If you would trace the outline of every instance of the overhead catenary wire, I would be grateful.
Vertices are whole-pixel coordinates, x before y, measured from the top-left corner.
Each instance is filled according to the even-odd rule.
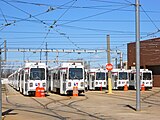
[[[11,4],[5,0],[0,0],[2,1],[9,5],[22,12],[30,16],[31,17],[32,17],[38,21],[46,25],[47,24],[43,21],[34,16],[31,16],[33,15],[29,13]]]
[[[44,43],[46,38],[47,38],[48,35],[50,31],[50,30],[49,28],[48,32],[47,32],[45,37],[44,38],[44,39],[40,45],[37,49],[38,49],[43,46]],[[70,1],[60,6],[63,6],[72,2],[74,0]],[[33,55],[31,55],[29,56],[28,55],[28,60],[29,58],[30,57]],[[52,27],[50,25],[47,26]],[[33,15],[32,17],[34,17]],[[45,22],[45,24],[46,24],[46,23]]]
[[[126,1],[127,3],[134,4],[128,0],[123,0]]]
[[[90,18],[104,14],[118,10],[131,6],[132,5],[129,5],[125,6],[113,9],[102,12],[95,14],[84,17],[74,20],[67,22],[59,24],[56,25],[59,26],[71,23],[80,21],[86,19]]]
[[[132,23],[136,21],[132,20],[118,19],[114,20],[116,19],[89,19],[87,20],[82,20],[78,22],[101,22],[99,23],[103,22],[107,22],[108,24],[108,22],[113,23]],[[6,17],[10,17],[15,19],[7,19],[7,21],[15,21],[15,22],[19,21],[23,21],[34,22],[35,24],[36,20],[31,20],[26,18],[26,19],[14,17],[5,15]],[[49,22],[55,21],[57,20],[46,19],[42,19],[42,21],[47,21],[45,22],[49,24]],[[70,19],[71,20],[67,19],[69,20],[62,19],[64,20],[59,20],[59,22],[64,22],[73,21]],[[146,19],[140,21],[143,23],[152,22],[149,20],[144,20]],[[155,22],[153,23],[160,22],[160,20],[156,19],[158,20],[154,19],[156,20],[152,20]],[[41,13],[38,14],[33,16],[39,16],[37,15],[42,14],[45,12]],[[4,19],[0,19],[0,21],[4,21]],[[19,20],[14,20],[17,19]],[[2,15],[1,13],[0,15]]]
[[[44,38],[45,40],[50,32],[51,28],[53,28],[57,21],[61,19],[66,12],[70,9],[77,0],[73,0],[71,1],[70,1],[60,6],[61,7],[71,2],[74,2],[70,5],[72,6],[69,6],[67,10],[65,11],[64,12],[57,20],[53,20],[55,21],[50,25],[47,33],[45,37]]]
[[[142,9],[151,22],[157,29],[158,31],[159,29],[152,19],[151,18],[143,8],[141,5],[141,7]]]
[[[142,6],[140,6],[142,10],[143,10],[145,14],[149,19],[151,23],[152,23],[157,30],[154,32],[150,33],[145,36],[141,37],[141,39],[148,37],[152,35],[154,35],[160,32],[160,29],[159,28],[155,23],[144,9]]]
[[[4,14],[3,13],[2,9],[0,7],[0,10],[4,19],[4,21],[8,24],[7,20]]]
[[[56,25],[59,27],[64,27],[76,29],[80,29],[92,31],[96,31],[99,32],[97,31],[102,32],[108,32],[113,33],[111,32],[116,33],[126,33],[130,34],[135,33],[131,31],[127,31],[113,30],[109,30],[101,29],[91,28],[81,27],[77,26],[65,25]]]
[[[34,5],[39,6],[45,6],[49,7],[51,5],[42,3],[29,2],[16,0],[10,0],[9,2],[19,3],[24,4]]]
[[[51,28],[55,27],[54,26],[57,22],[58,21],[62,18],[69,9],[74,5],[77,0],[73,0],[73,4],[72,2],[71,6],[69,6],[67,10],[62,13],[62,14],[57,20],[53,22],[51,26],[50,26],[46,35],[45,38],[46,40],[46,38],[50,32]],[[59,32],[59,31],[54,29],[54,31],[58,33],[59,35],[64,37],[70,41],[73,45],[79,49],[81,48],[77,46],[78,45],[74,43],[70,38],[70,37],[63,33]],[[67,4],[68,4],[68,3],[67,2]]]
[[[89,1],[101,2],[106,3],[119,4],[126,5],[128,3],[120,2],[116,2],[105,0],[91,0]]]

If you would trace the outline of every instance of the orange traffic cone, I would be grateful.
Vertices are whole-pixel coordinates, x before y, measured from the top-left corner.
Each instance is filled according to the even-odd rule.
[[[124,91],[128,91],[128,87],[126,83],[124,86]]]
[[[44,87],[42,87],[40,88],[41,92],[41,97],[45,97],[45,91]]]
[[[79,87],[75,86],[73,88],[73,96],[78,96],[78,88]]]
[[[37,89],[36,90],[35,97],[41,97],[41,91],[39,86],[35,88]]]
[[[143,83],[141,86],[141,91],[145,91],[145,85]]]

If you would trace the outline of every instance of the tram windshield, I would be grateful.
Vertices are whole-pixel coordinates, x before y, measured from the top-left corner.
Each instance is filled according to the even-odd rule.
[[[96,75],[96,80],[105,80],[105,73],[103,72],[97,72]]]
[[[43,68],[31,68],[30,73],[30,80],[44,80],[45,78],[45,69]]]
[[[128,79],[128,75],[127,72],[119,72],[119,80],[127,80]]]
[[[69,79],[79,79],[77,80],[82,79],[83,79],[83,69],[81,68],[69,68]]]
[[[151,80],[151,73],[143,73],[143,80]]]

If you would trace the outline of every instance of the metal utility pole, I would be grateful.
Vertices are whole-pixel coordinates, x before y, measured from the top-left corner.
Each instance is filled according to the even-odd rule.
[[[119,68],[117,66],[117,56],[115,59],[115,68]]]
[[[42,51],[41,53],[40,51],[40,63],[41,61]]]
[[[141,110],[140,103],[140,16],[139,12],[140,14],[139,9],[140,3],[139,5],[139,0],[134,1],[136,2],[135,5],[136,13],[135,17],[136,15],[136,81],[137,79],[136,84],[136,111],[140,111]]]
[[[123,54],[121,50],[120,53],[120,68],[123,69]]]
[[[47,46],[47,41],[46,44],[46,66],[48,62],[48,57]]]
[[[110,37],[111,36],[107,35],[107,56],[108,64],[110,64]],[[112,89],[111,76],[111,72],[112,71],[108,70],[108,94],[111,94],[112,93]]]
[[[57,49],[56,61],[57,65],[58,63],[58,61],[59,53]]]
[[[2,88],[1,75],[2,75],[1,72],[1,47],[0,49],[0,120],[2,120]]]

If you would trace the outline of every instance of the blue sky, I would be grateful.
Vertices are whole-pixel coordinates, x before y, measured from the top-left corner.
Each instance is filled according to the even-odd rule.
[[[123,52],[123,60],[127,60],[127,43],[135,41],[135,6],[132,4],[135,4],[135,0],[69,0],[0,0],[0,39],[1,47],[3,47],[3,41],[6,40],[8,49],[14,48],[18,49],[19,48],[44,49],[47,42],[48,49],[94,49],[92,50],[101,49],[106,49],[106,35],[109,34],[111,42],[111,51],[119,50]],[[140,0],[141,7],[140,8],[140,28],[142,40],[151,39],[149,38],[159,37],[159,33],[154,34],[150,35],[152,33],[157,32],[160,27],[160,13],[159,2],[158,0],[154,0],[154,2],[150,0]],[[75,53],[49,53],[48,55],[50,60],[56,59],[57,54],[59,60],[82,59],[90,61],[92,66],[101,66],[106,64],[107,58],[107,53],[98,53],[94,54],[88,53],[83,53],[79,54]],[[7,60],[40,60],[40,53],[36,53],[7,53]],[[115,54],[111,54],[111,61],[114,61],[114,57],[120,57]],[[45,53],[42,53],[42,60],[45,60]]]

